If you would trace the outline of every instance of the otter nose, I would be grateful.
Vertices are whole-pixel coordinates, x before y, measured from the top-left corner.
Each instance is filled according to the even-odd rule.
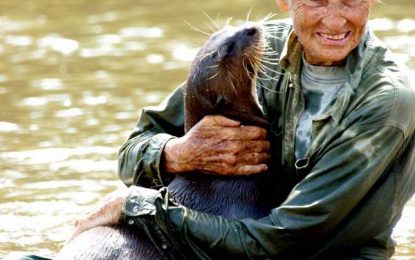
[[[244,28],[243,34],[247,36],[247,37],[251,37],[255,35],[258,31],[258,29],[256,28],[246,28],[245,30]]]

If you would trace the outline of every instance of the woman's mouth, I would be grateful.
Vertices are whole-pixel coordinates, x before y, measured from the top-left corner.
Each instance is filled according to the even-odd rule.
[[[320,37],[330,41],[341,41],[347,38],[350,33],[351,32],[339,33],[341,34],[336,34],[320,33],[321,32],[317,33]]]

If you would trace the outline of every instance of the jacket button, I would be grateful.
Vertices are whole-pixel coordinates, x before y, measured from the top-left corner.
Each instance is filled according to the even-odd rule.
[[[161,248],[165,250],[168,249],[168,245],[165,243],[164,242],[161,246],[163,247]]]
[[[134,214],[135,213],[138,213],[139,211],[139,206],[134,206],[132,210]]]
[[[135,220],[132,219],[128,220],[128,224],[131,225],[135,224],[134,223],[134,221]]]

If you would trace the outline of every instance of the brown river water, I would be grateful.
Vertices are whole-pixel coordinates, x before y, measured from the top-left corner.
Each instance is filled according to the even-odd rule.
[[[40,0],[32,1],[0,0],[0,222],[0,259],[11,252],[25,252],[30,251],[54,255],[71,233],[75,218],[105,194],[122,185],[117,176],[117,151],[133,128],[140,109],[144,106],[156,104],[181,82],[185,80],[192,58],[206,36],[191,29],[187,22],[206,31],[211,23],[204,12],[220,23],[233,16],[235,22],[246,19],[246,15],[252,7],[251,17],[259,18],[271,13],[277,13],[277,17],[286,17],[278,12],[273,0],[184,1],[144,0],[89,0]],[[371,25],[377,33],[415,74],[415,2],[411,0],[387,0],[382,4],[378,4],[373,11]],[[394,259],[415,259],[415,197],[408,205],[394,233],[398,246]]]

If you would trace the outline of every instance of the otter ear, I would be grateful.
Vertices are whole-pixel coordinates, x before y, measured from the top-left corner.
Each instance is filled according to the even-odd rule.
[[[291,1],[289,0],[276,0],[276,2],[278,6],[281,11],[286,12],[289,10],[289,5],[288,1]]]

